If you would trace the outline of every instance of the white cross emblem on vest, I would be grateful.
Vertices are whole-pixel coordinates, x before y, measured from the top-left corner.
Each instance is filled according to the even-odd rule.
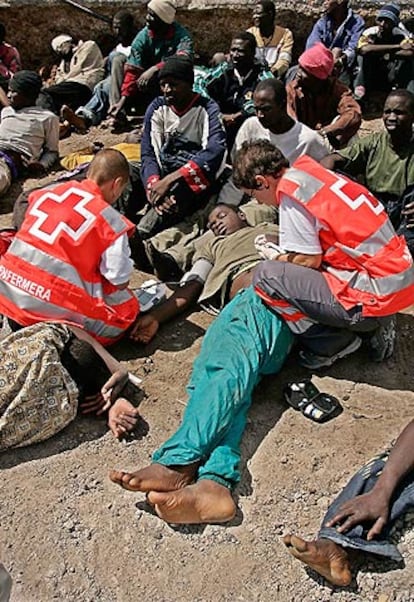
[[[65,232],[72,240],[77,241],[92,224],[96,219],[94,214],[89,211],[86,207],[89,201],[93,199],[94,195],[77,187],[73,186],[60,195],[55,193],[51,190],[45,192],[33,205],[27,212],[31,215],[38,218],[29,229],[30,234],[49,244],[53,244],[61,232]],[[75,214],[77,214],[79,224],[73,227],[60,219],[59,214],[59,206],[55,206],[65,202],[68,203]]]

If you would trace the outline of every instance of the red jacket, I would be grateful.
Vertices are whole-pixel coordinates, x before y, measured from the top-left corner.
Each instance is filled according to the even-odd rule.
[[[363,315],[367,317],[391,315],[414,304],[414,274],[413,261],[404,238],[397,235],[381,203],[363,186],[343,176],[327,170],[311,158],[304,155],[298,159],[280,180],[277,190],[277,204],[283,203],[282,195],[286,195],[304,206],[324,226],[319,232],[320,243],[323,251],[322,271],[333,294],[346,309],[359,305],[363,306]]]
[[[40,321],[50,321],[72,323],[83,328],[103,344],[115,342],[133,322],[138,312],[138,301],[129,289],[121,290],[106,280],[99,271],[101,256],[115,240],[125,233],[132,233],[134,225],[105,202],[97,185],[89,179],[82,182],[66,182],[47,189],[34,191],[29,197],[29,205],[21,228],[7,251],[0,260],[0,311],[24,327]]]

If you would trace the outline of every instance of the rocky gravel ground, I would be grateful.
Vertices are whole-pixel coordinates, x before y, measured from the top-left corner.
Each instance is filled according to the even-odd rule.
[[[391,443],[414,414],[413,313],[400,316],[398,346],[394,357],[382,365],[371,364],[363,350],[316,379],[321,389],[340,398],[345,412],[326,425],[317,425],[290,409],[282,401],[281,390],[285,381],[305,375],[293,356],[280,376],[265,379],[258,388],[243,443],[242,482],[235,493],[240,511],[230,525],[172,528],[149,512],[143,495],[129,493],[112,484],[106,476],[110,468],[135,469],[147,465],[155,448],[178,426],[186,401],[185,384],[211,318],[199,310],[164,327],[151,345],[144,348],[127,342],[117,346],[115,354],[135,374],[143,379],[140,407],[142,419],[135,438],[126,444],[115,440],[108,431],[104,420],[79,418],[63,432],[43,444],[0,454],[0,557],[13,576],[12,602],[134,602],[138,600],[161,602],[414,602],[414,515],[407,515],[395,533],[404,561],[403,567],[372,558],[353,556],[354,580],[349,588],[334,588],[288,555],[280,538],[290,531],[308,538],[314,537],[327,506],[357,468]],[[96,138],[110,144],[118,139],[100,131],[65,141],[65,152]],[[9,223],[11,199],[3,205],[2,225]],[[364,132],[379,124],[364,123]],[[135,284],[146,276],[136,273]]]

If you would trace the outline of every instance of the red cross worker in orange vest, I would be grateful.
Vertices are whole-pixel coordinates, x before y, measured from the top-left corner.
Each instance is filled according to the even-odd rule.
[[[102,344],[107,345],[119,340],[136,318],[139,309],[138,300],[127,287],[133,268],[128,239],[135,226],[112,207],[125,188],[129,178],[128,163],[122,154],[114,149],[99,151],[91,163],[85,181],[69,181],[32,192],[29,196],[27,210],[23,222],[7,252],[0,258],[0,312],[20,326],[28,326],[37,322],[63,322],[80,326]]]
[[[252,195],[261,203],[279,206],[280,237],[278,246],[261,241],[259,249],[266,261],[260,263],[252,276],[256,293],[284,319],[301,344],[301,363],[312,370],[328,366],[358,349],[362,342],[361,334],[367,338],[373,360],[381,361],[391,356],[394,347],[395,331],[395,314],[414,303],[414,274],[413,261],[404,239],[397,235],[382,205],[366,188],[342,175],[328,170],[307,156],[300,157],[289,169],[287,161],[280,151],[267,141],[262,140],[254,143],[245,143],[236,155],[233,172],[234,180],[237,186]]]

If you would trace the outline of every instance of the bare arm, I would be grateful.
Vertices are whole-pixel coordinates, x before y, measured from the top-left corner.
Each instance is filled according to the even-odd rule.
[[[278,261],[287,262],[306,267],[314,269],[319,269],[322,262],[322,254],[310,255],[298,253],[290,252],[279,255],[276,259]]]
[[[358,524],[368,521],[374,523],[366,536],[369,541],[381,532],[388,519],[390,500],[397,486],[406,474],[414,469],[414,420],[407,425],[398,438],[394,447],[391,452],[387,462],[374,487],[369,493],[358,496],[343,504],[334,518],[326,524],[329,528],[339,523],[343,523],[338,527],[338,532],[345,532]]]
[[[138,318],[130,334],[130,338],[134,341],[146,344],[153,338],[159,329],[159,325],[175,317],[187,309],[193,303],[197,300],[203,288],[203,284],[195,280],[192,280],[177,289],[172,296],[168,298],[165,302],[157,306],[152,310],[146,314]]]

